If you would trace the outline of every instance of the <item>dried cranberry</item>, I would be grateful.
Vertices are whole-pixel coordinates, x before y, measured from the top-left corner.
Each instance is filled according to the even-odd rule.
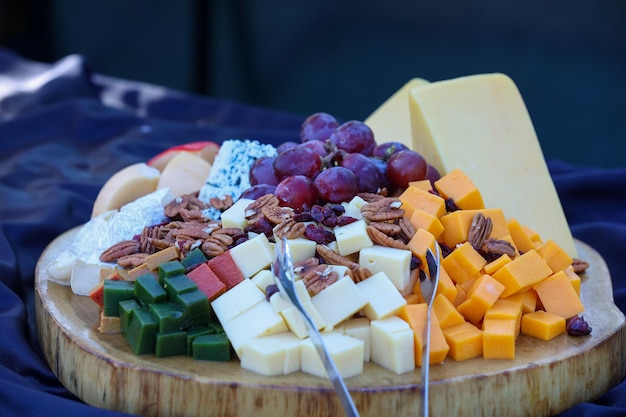
[[[357,221],[357,219],[353,217],[344,215],[342,215],[337,218],[337,226],[345,226],[345,225],[353,223]]]
[[[458,210],[459,209],[458,207],[452,198],[447,198],[446,200],[445,198],[445,203],[446,211],[449,212],[453,212]]]
[[[265,234],[267,237],[271,237],[273,233],[273,226],[271,222],[264,217],[262,217],[250,226],[246,227],[245,232],[252,232],[260,234],[261,233]]]
[[[332,210],[335,215],[340,216],[345,213],[345,207],[341,204],[331,204],[328,206],[330,210]]]
[[[583,317],[579,316],[576,316],[568,320],[567,324],[567,328],[568,334],[574,336],[578,336],[587,335],[591,333],[592,329],[590,325],[585,321]]]
[[[319,244],[326,244],[330,243],[336,239],[333,233],[319,226],[316,226],[312,224],[308,224],[305,230],[305,236],[310,240],[314,241]]]
[[[297,222],[305,222],[312,221],[313,219],[309,211],[303,211],[298,213],[294,213],[293,219]]]
[[[412,270],[416,269],[420,267],[422,263],[421,259],[415,256],[413,256],[411,257],[410,266],[410,270]]]
[[[313,220],[319,223],[323,222],[325,215],[322,207],[318,205],[314,205],[309,212],[309,214]]]
[[[272,295],[278,292],[279,292],[279,287],[275,284],[271,284],[266,287],[266,297],[267,301],[269,301]]]

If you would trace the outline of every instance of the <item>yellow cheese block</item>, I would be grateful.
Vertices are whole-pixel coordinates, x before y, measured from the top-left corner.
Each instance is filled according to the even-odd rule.
[[[109,210],[116,210],[120,208],[124,205],[152,192],[156,189],[158,183],[160,178],[160,172],[155,168],[149,166],[145,163],[141,162],[129,166],[119,171],[109,178],[100,191],[94,203],[92,211],[92,218],[100,215]]]
[[[376,109],[364,122],[371,128],[378,143],[393,141],[399,142],[410,148],[412,147],[411,134],[410,112],[408,99],[410,90],[416,87],[428,84],[428,81],[418,78],[414,78],[408,82]]]
[[[558,196],[550,175],[533,125],[521,95],[513,81],[504,74],[495,73],[469,76],[431,83],[412,88],[409,95],[412,132],[412,148],[424,155],[428,162],[443,174],[458,168],[463,170],[481,192],[486,207],[501,207],[508,218],[513,216],[522,224],[531,225],[544,241],[550,239],[558,243],[571,257],[576,257],[576,249]],[[379,133],[385,138],[390,134]],[[400,117],[395,123],[403,123]]]

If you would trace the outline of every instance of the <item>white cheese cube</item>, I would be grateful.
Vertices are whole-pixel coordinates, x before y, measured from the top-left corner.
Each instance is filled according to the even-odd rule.
[[[346,203],[341,203],[344,207],[345,211],[344,215],[355,218],[359,220],[363,219],[361,212],[361,207],[367,203],[364,199],[356,195],[351,201]]]
[[[367,304],[367,300],[357,287],[350,277],[345,277],[340,279],[311,298],[311,301],[323,319],[327,327],[331,328],[343,321],[362,309]]]
[[[263,269],[249,279],[260,289],[264,292],[266,292],[267,286],[275,284],[275,278],[272,272],[267,269]]]
[[[412,251],[394,248],[377,245],[362,249],[359,255],[359,264],[368,269],[373,273],[384,272],[398,290],[403,291],[410,282],[410,267]]]
[[[222,213],[221,214],[222,228],[234,227],[242,229],[248,226],[248,222],[246,218],[245,209],[256,200],[242,198],[238,200],[229,208]]]
[[[371,361],[381,366],[398,374],[405,373],[414,370],[415,366],[414,341],[414,334],[408,323],[396,316],[392,316],[384,319],[371,321],[370,325],[371,333]]]
[[[281,315],[277,313],[269,302],[264,301],[257,304],[226,322],[219,320],[230,341],[232,346],[239,358],[241,358],[241,349],[244,344],[250,340],[256,337],[273,334],[288,332],[288,328]]]
[[[211,302],[211,306],[217,317],[221,322],[230,320],[257,304],[265,300],[265,294],[249,279],[245,279]]]
[[[245,277],[249,278],[261,270],[266,268],[274,261],[274,248],[272,243],[270,243],[265,234],[258,234],[257,236],[233,247],[230,251],[232,259]]]
[[[294,263],[306,259],[314,257],[316,253],[316,242],[305,238],[297,238],[293,239],[288,239],[287,241],[292,258]],[[281,239],[276,238],[276,242]]]
[[[296,307],[288,300],[279,293],[275,293],[270,297],[270,302],[274,308],[282,317],[290,331],[301,340],[309,336],[309,329],[304,317]],[[324,327],[324,321],[310,301],[301,302],[304,309],[312,320],[318,331]]]
[[[305,281],[299,280],[294,282],[294,287],[300,301],[303,303],[307,301],[310,301],[311,298],[309,293],[304,282]]]
[[[350,337],[337,332],[326,332],[321,334],[322,338],[327,349],[337,368],[338,373],[344,378],[349,378],[361,374],[363,370],[363,357],[364,345],[362,340]],[[321,359],[315,347],[310,338],[301,342],[301,367],[302,371],[322,378],[329,378]]]
[[[340,324],[335,330],[343,334],[363,341],[364,345],[364,353],[363,358],[364,362],[370,361],[371,341],[370,319],[363,317],[358,317],[360,318],[349,319]]]
[[[337,245],[340,255],[345,256],[358,252],[364,248],[371,247],[373,244],[366,230],[366,222],[363,220],[359,220],[344,226],[339,226],[334,228]]]
[[[332,270],[338,274],[338,279],[340,279],[344,277],[348,273],[349,269],[347,266],[339,265],[328,265]]]
[[[301,368],[301,340],[290,333],[280,333],[251,339],[244,343],[241,348],[241,352],[240,363],[242,368],[267,376],[284,375],[299,371]]]
[[[364,309],[365,315],[371,320],[382,319],[390,316],[397,312],[400,308],[406,304],[406,299],[400,293],[385,273],[381,271],[358,283],[356,285],[366,298],[368,302]]]

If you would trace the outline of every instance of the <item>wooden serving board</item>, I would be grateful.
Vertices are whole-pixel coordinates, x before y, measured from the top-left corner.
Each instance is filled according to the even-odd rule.
[[[52,242],[40,258],[36,272],[36,304],[38,331],[45,356],[55,374],[68,389],[87,403],[99,407],[149,416],[256,416],[293,416],[322,417],[345,415],[329,381],[300,372],[280,377],[266,377],[242,369],[237,359],[227,363],[199,361],[185,356],[157,358],[153,355],[135,356],[121,335],[104,335],[97,332],[99,317],[97,306],[87,297],[74,295],[70,288],[48,280],[45,267],[69,244],[77,229],[62,235]],[[560,336],[547,343],[521,334],[516,344],[516,360],[491,360],[477,359],[461,362],[450,359],[431,368],[430,406],[432,416],[469,416],[490,415],[513,416],[543,416],[557,414],[581,402],[595,399],[620,381],[626,373],[625,317],[614,304],[611,280],[606,264],[599,254],[588,245],[576,241],[579,257],[589,262],[591,266],[583,276],[581,293],[586,310],[584,316],[594,330],[591,335],[582,337]],[[346,381],[361,416],[418,415],[420,371],[397,375],[372,363],[365,363],[363,374]]]

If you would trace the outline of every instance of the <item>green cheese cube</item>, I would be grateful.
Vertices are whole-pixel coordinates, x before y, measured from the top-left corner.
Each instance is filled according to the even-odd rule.
[[[124,300],[119,302],[120,327],[121,332],[124,333],[127,331],[130,320],[132,316],[134,310],[141,308],[138,302],[134,299],[130,299],[128,300]]]
[[[202,335],[195,338],[192,346],[193,358],[198,360],[221,361],[230,361],[231,355],[230,343],[226,335],[222,333],[223,334],[212,334]]]
[[[187,348],[187,333],[184,331],[175,331],[177,332],[161,333],[156,333],[155,352],[155,357],[161,357],[181,355],[186,354]]]
[[[206,326],[211,320],[211,309],[208,299],[204,293],[198,290],[178,294],[174,298],[174,302],[182,308],[184,312],[184,319],[186,328],[201,326]]]
[[[138,355],[148,354],[154,352],[156,336],[158,325],[157,321],[147,309],[142,308],[133,310],[126,334],[126,338],[134,353]]]
[[[187,355],[192,356],[193,354],[192,348],[193,342],[195,338],[202,335],[211,334],[217,334],[214,328],[206,326],[202,326],[200,327],[196,327],[192,328],[187,331]]]
[[[181,274],[181,275],[166,277],[163,279],[162,284],[164,288],[168,294],[169,299],[173,299],[176,295],[187,292],[193,291],[199,289],[196,283],[186,276]]]
[[[122,301],[132,299],[135,297],[135,283],[131,281],[117,280],[110,280],[106,279],[103,284],[103,314],[108,317],[119,316],[119,302]]]
[[[200,248],[196,248],[191,251],[182,259],[181,263],[186,269],[207,261],[208,259],[205,255]]]
[[[145,304],[153,304],[167,301],[167,293],[161,285],[157,281],[153,275],[149,274],[138,276],[135,282],[135,296]]]
[[[185,267],[181,262],[177,261],[170,261],[159,265],[158,272],[159,282],[163,285],[164,278],[174,276],[181,275],[185,273]]]
[[[152,315],[154,316],[158,323],[158,331],[161,333],[165,333],[183,330],[185,328],[184,321],[184,314],[181,308],[175,304],[170,302],[166,302],[164,303],[150,304],[149,309]]]

